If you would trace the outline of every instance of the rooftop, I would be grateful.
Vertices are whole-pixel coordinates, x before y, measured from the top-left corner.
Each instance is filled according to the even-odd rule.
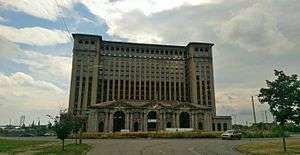
[[[109,43],[115,44],[113,43],[118,44],[122,44],[135,45],[152,46],[170,47],[179,48],[184,48],[191,45],[198,44],[203,44],[212,46],[214,45],[213,43],[199,42],[189,42],[186,46],[182,45],[178,45],[162,44],[145,43],[123,42],[121,41],[109,41],[103,40],[105,44],[106,43],[111,44]],[[87,34],[74,33],[72,34],[73,38],[74,38],[78,36],[78,37],[82,36],[83,37],[96,37],[101,39],[102,41],[102,37],[101,35]]]

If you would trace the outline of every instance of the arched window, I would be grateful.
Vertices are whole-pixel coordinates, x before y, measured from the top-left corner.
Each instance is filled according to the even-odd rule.
[[[125,116],[124,112],[120,111],[118,111],[114,113],[113,118],[113,129],[114,133],[116,131],[122,131],[120,130],[125,129]]]
[[[217,123],[217,130],[220,131],[221,131],[221,123]]]
[[[199,122],[198,124],[198,128],[199,130],[203,130],[203,126],[202,122]]]
[[[226,131],[227,129],[227,123],[223,123],[223,130]]]
[[[98,132],[104,132],[104,123],[102,122],[101,121],[98,125]]]
[[[180,128],[190,128],[190,117],[188,113],[187,112],[184,112],[180,113],[180,119],[179,117],[180,121]]]
[[[148,131],[156,131],[157,129],[157,113],[154,111],[152,111],[148,113],[147,118],[147,125]]]
[[[167,122],[167,128],[171,128],[172,126],[171,122]]]
[[[139,130],[139,126],[138,122],[135,122],[134,125],[134,132],[137,132]]]

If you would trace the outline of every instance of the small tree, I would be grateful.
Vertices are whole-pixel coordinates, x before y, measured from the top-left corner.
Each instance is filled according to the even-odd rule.
[[[80,138],[79,142],[81,145],[82,142],[81,137],[82,123],[82,119],[81,121],[80,117],[77,117],[75,116],[73,117],[74,121],[73,133],[77,134],[78,136],[79,131],[80,133]],[[78,144],[77,141],[78,140],[77,135],[76,137],[75,135],[76,144]]]
[[[47,127],[50,131],[52,128],[52,124],[49,120]]]
[[[259,100],[262,103],[268,103],[270,107],[270,111],[275,117],[275,121],[279,123],[281,127],[282,134],[283,140],[283,146],[285,153],[286,151],[286,144],[284,130],[285,132],[285,125],[288,121],[289,122],[299,123],[300,117],[300,82],[295,74],[290,76],[284,74],[284,72],[282,71],[275,70],[275,80],[273,81],[266,80],[267,88],[264,88],[260,89]]]
[[[74,127],[74,120],[72,116],[73,115],[67,114],[69,113],[62,112],[58,118],[58,116],[54,118],[54,126],[53,124],[52,129],[56,132],[57,138],[62,140],[62,150],[64,150],[64,142],[66,138],[70,135]]]

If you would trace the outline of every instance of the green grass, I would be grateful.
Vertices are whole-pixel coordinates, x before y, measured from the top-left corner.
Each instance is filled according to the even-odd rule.
[[[282,133],[278,131],[264,130],[260,131],[250,131],[244,132],[242,136],[245,138],[273,138],[282,137]],[[289,137],[289,134],[287,133],[284,134],[286,135],[284,136]]]
[[[14,140],[4,139],[0,139],[0,152],[12,153],[17,152],[22,152],[22,151],[27,149],[31,147],[36,147],[50,142],[46,141],[37,141],[21,140]]]
[[[258,142],[243,144],[236,147],[236,151],[237,150],[243,153],[253,155],[279,155],[286,154],[293,155],[300,154],[300,139],[287,139],[287,151],[288,152],[284,153],[282,144],[282,140],[281,140],[277,139],[279,140],[266,141],[262,142]]]
[[[79,145],[73,144],[67,144],[65,145],[65,149],[66,150],[62,151],[61,142],[42,141],[28,140],[16,140],[4,139],[0,139],[0,154],[3,153],[14,154],[18,153],[22,153],[38,155],[50,155],[48,154],[55,155],[62,155],[60,154],[69,155],[78,155],[85,154],[90,148],[91,150],[91,146],[87,144],[77,144]]]
[[[58,144],[38,150],[39,151],[33,154],[35,155],[47,155],[49,154],[58,155],[62,154],[67,155],[79,155],[86,154],[86,153],[90,148],[91,150],[91,146],[87,144],[81,143],[83,144],[77,144],[79,145],[73,144],[69,144],[65,145],[65,149],[66,150],[62,151],[61,145]]]

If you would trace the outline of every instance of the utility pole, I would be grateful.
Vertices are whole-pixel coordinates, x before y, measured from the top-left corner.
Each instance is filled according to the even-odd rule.
[[[251,96],[252,106],[253,113],[254,121],[255,125],[257,123],[256,120],[256,118],[255,109],[253,96]]]

